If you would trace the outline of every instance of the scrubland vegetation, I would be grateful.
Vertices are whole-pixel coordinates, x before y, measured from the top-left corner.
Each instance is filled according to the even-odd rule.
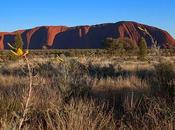
[[[60,62],[58,57],[54,54],[52,55],[29,55],[29,59],[32,70],[32,77],[33,79],[31,97],[29,105],[22,129],[27,130],[142,130],[175,130],[175,70],[175,57],[171,56],[167,57],[163,56],[156,58],[153,56],[148,56],[143,60],[136,56],[131,56],[97,55],[99,52],[95,54],[89,51],[86,55],[76,56],[70,56],[71,51],[67,51],[67,56],[61,56],[64,60],[64,62]],[[26,101],[28,97],[29,83],[29,79],[27,66],[23,59],[18,60],[2,59],[3,60],[0,65],[0,129],[5,130],[17,130],[24,111]]]

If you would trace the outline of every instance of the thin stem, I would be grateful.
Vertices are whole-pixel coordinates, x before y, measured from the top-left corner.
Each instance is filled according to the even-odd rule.
[[[28,112],[31,98],[32,94],[32,75],[30,65],[27,57],[26,56],[24,57],[27,64],[29,76],[29,83],[30,81],[29,85],[29,89],[26,103],[25,104],[23,115],[20,121],[19,128],[19,130],[21,130],[23,123],[26,117],[26,115]]]

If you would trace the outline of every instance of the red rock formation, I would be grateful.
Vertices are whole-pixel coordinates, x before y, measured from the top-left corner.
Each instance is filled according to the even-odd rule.
[[[59,33],[65,32],[68,28],[69,27],[61,26],[57,27],[59,26],[48,26],[47,28],[48,32],[47,43],[47,45],[52,46],[55,36]]]
[[[104,24],[89,26],[66,27],[64,26],[44,26],[26,30],[19,30],[15,32],[10,33],[4,32],[0,33],[0,49],[7,49],[7,43],[10,42],[14,42],[14,37],[17,32],[21,34],[26,48],[28,45],[30,48],[35,49],[40,49],[44,46],[47,46],[49,48],[103,48],[102,42],[105,38],[110,37],[116,38],[123,37],[128,37],[133,40],[137,42],[139,41],[142,36],[146,39],[148,46],[152,46],[152,42],[149,36],[147,35],[142,31],[137,28],[140,27],[147,29],[148,31],[158,43],[162,48],[166,48],[172,46],[170,45],[175,45],[175,41],[169,33],[163,30],[153,27],[141,24],[134,22],[129,22],[121,21],[123,22]]]
[[[4,40],[4,34],[2,33],[0,33],[0,49],[2,50],[4,47],[3,38]]]
[[[31,41],[31,39],[34,33],[38,30],[39,30],[39,27],[34,28],[29,30],[27,30],[26,36],[27,42],[27,44],[28,46]]]

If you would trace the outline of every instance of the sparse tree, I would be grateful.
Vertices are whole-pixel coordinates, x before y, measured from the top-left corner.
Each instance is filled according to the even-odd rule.
[[[139,42],[139,55],[141,59],[144,59],[147,54],[147,45],[146,40],[142,37],[140,41]]]

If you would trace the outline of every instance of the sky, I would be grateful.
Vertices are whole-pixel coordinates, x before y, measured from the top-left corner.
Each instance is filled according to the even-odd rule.
[[[175,38],[175,0],[0,0],[0,32],[8,31],[14,31],[20,29],[26,29],[38,26],[49,25],[64,25],[68,26],[87,25],[92,25],[102,23],[114,23],[120,21],[135,21],[141,23],[146,24],[157,27],[163,29],[167,31]]]

